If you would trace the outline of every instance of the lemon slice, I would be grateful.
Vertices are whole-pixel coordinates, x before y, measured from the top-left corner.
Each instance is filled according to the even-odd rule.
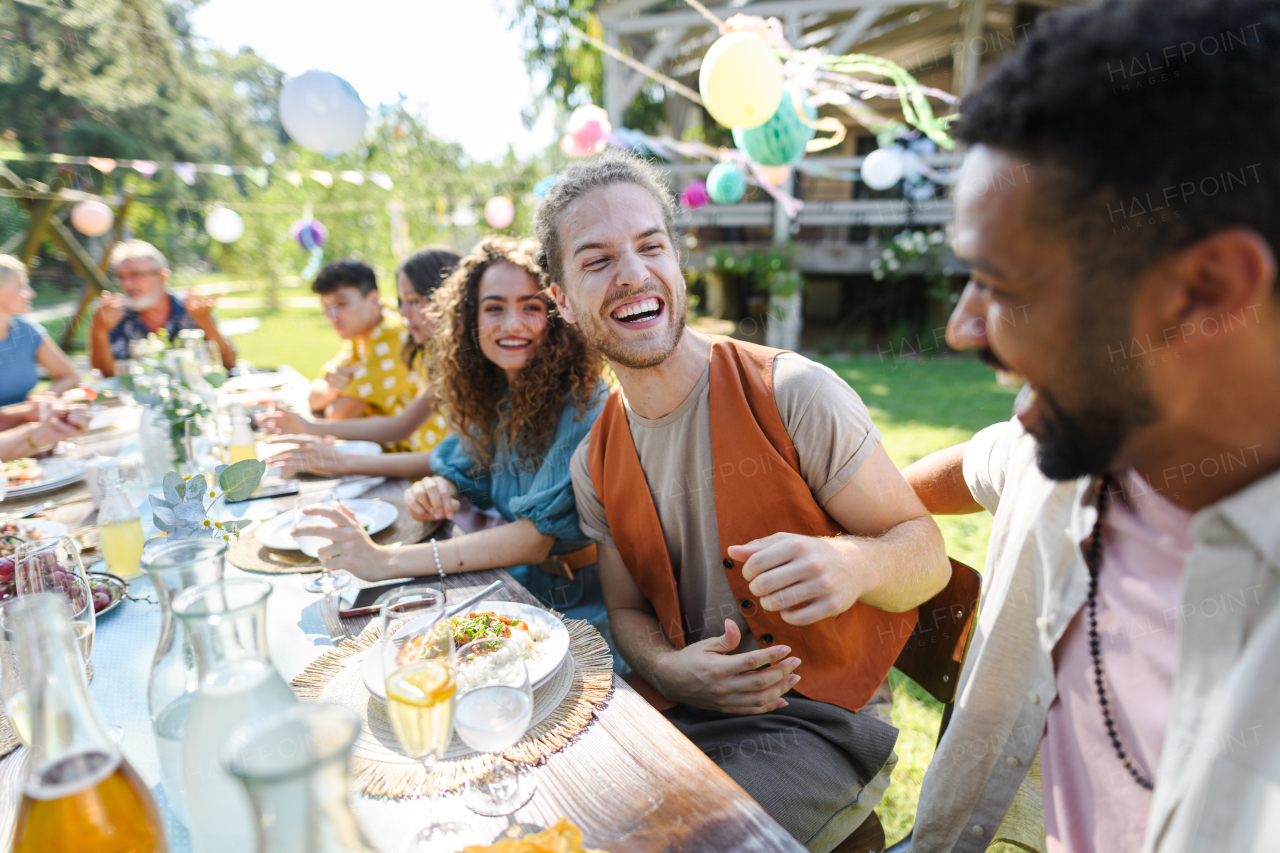
[[[416,662],[396,670],[387,680],[387,696],[403,703],[419,706],[431,706],[451,697],[454,690],[454,675],[451,669],[442,662],[434,660]]]

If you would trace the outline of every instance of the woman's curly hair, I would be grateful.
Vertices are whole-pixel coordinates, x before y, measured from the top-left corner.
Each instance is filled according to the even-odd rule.
[[[504,372],[480,352],[478,318],[480,281],[485,272],[495,264],[512,264],[542,283],[542,272],[537,260],[538,246],[533,242],[497,236],[484,239],[463,259],[435,293],[430,311],[437,331],[430,345],[435,363],[437,401],[448,414],[452,428],[459,434],[466,454],[481,468],[491,464],[498,446],[511,447],[518,458],[531,459],[546,453],[554,440],[559,412],[569,400],[583,417],[601,378],[602,362],[597,352],[554,309],[554,302],[543,293],[548,310],[548,331],[529,362],[509,388]]]

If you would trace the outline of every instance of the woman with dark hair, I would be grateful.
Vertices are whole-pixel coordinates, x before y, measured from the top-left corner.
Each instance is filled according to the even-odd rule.
[[[421,391],[403,410],[394,415],[341,420],[309,419],[283,408],[263,416],[263,425],[268,431],[287,434],[266,440],[270,443],[287,442],[298,446],[271,458],[287,472],[303,472],[331,476],[347,474],[417,477],[430,475],[429,453],[449,433],[446,420],[433,404],[426,347],[432,337],[432,325],[426,313],[432,296],[459,261],[459,256],[447,248],[433,247],[416,252],[401,264],[396,274],[399,311],[408,331],[402,355]],[[367,457],[338,453],[322,436],[351,440],[366,440],[381,443],[408,442],[414,451]]]
[[[452,518],[464,494],[479,509],[494,508],[510,523],[437,542],[393,548],[376,545],[360,525],[342,511],[319,509],[307,512],[330,519],[339,526],[299,528],[299,535],[323,536],[333,541],[318,551],[326,565],[372,581],[504,567],[548,605],[603,625],[604,609],[596,575],[594,545],[581,533],[569,472],[571,454],[588,433],[608,396],[600,358],[575,329],[557,314],[542,288],[535,243],[495,237],[484,240],[464,259],[433,299],[436,393],[454,431],[431,452],[432,475],[413,485],[405,494],[406,507],[419,520]]]

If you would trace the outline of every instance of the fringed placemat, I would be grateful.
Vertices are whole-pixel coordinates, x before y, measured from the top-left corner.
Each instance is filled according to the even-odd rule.
[[[21,742],[13,731],[4,715],[0,713],[0,757],[7,755],[18,747],[22,745]]]
[[[291,682],[301,701],[341,704],[360,714],[363,726],[352,753],[352,765],[360,791],[371,796],[387,798],[413,798],[425,796],[425,772],[418,761],[402,754],[389,722],[384,702],[371,695],[363,685],[363,657],[379,636],[376,622],[358,636],[321,655]],[[569,656],[558,672],[534,690],[534,723],[520,742],[502,755],[517,764],[536,765],[566,746],[589,724],[596,709],[606,703],[612,692],[613,658],[604,639],[589,622],[560,617],[570,633]],[[488,772],[494,757],[470,750],[455,735],[446,754],[435,767],[436,788],[442,792],[453,791]],[[555,703],[548,709],[538,707],[547,702]]]
[[[244,571],[272,574],[314,573],[322,570],[319,561],[297,550],[276,550],[261,544],[252,530],[233,541],[227,552],[227,560]],[[417,522],[408,514],[402,499],[393,497],[378,498],[396,507],[397,519],[391,526],[372,536],[374,542],[384,545],[407,545],[419,543],[444,522],[440,521]]]

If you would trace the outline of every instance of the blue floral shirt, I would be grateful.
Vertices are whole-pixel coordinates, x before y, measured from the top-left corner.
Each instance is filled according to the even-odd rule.
[[[146,339],[151,332],[135,310],[126,310],[124,317],[109,333],[110,350],[113,358],[121,360],[130,358],[129,341]],[[170,313],[165,325],[171,340],[176,340],[180,331],[198,329],[197,325],[186,309],[182,301],[171,293],[165,293],[170,301]]]
[[[430,458],[431,470],[456,484],[474,505],[481,509],[495,508],[509,522],[522,518],[531,519],[540,533],[557,538],[551,553],[564,554],[586,547],[592,541],[581,532],[569,468],[572,455],[601,412],[608,393],[608,386],[601,380],[595,389],[590,403],[582,415],[571,401],[560,410],[554,440],[541,457],[530,460],[513,458],[509,448],[501,446],[487,470],[480,470],[465,452],[459,436],[452,433],[433,449]]]

